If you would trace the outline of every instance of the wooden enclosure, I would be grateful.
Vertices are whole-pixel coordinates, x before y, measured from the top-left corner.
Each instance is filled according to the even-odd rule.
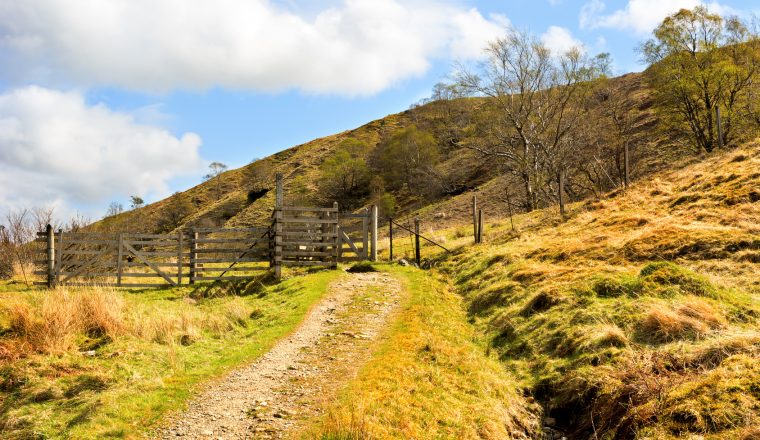
[[[376,258],[377,211],[374,207],[361,214],[340,214],[336,203],[332,208],[293,207],[280,207],[273,211],[271,224],[267,226],[244,228],[194,228],[167,234],[101,233],[89,232],[54,232],[51,227],[37,235],[35,261],[38,267],[35,273],[46,279],[37,283],[51,287],[57,285],[100,285],[118,287],[160,287],[186,285],[204,281],[221,281],[247,279],[271,268],[279,279],[282,266],[318,266],[335,268],[339,262],[357,261]],[[345,232],[339,223],[341,215],[350,220],[360,219],[359,236],[353,231]]]

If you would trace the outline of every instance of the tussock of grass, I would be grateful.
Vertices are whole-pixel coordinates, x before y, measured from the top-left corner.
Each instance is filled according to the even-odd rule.
[[[303,438],[342,439],[404,438],[438,438],[481,439],[528,438],[538,435],[539,423],[535,408],[518,391],[518,387],[495,361],[483,355],[482,348],[473,342],[474,334],[467,322],[459,300],[442,284],[417,271],[394,267],[393,272],[402,279],[405,290],[404,304],[395,323],[369,363],[350,384],[337,402],[328,408],[327,416],[319,421],[318,425],[305,433]]]

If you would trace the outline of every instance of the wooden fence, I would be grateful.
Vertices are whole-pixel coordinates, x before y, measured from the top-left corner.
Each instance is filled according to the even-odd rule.
[[[175,286],[209,280],[229,280],[253,276],[252,272],[268,269],[270,260],[269,249],[269,228],[243,228],[239,229],[219,228],[193,229],[170,234],[158,234],[54,232],[49,228],[44,232],[38,233],[37,241],[44,243],[45,247],[38,247],[36,262],[41,268],[34,273],[47,279],[36,284],[55,285],[90,285],[94,284],[118,287],[154,287]]]
[[[220,281],[248,279],[265,270],[272,269],[279,280],[283,266],[318,266],[335,268],[339,262],[377,259],[377,211],[376,207],[359,214],[339,214],[337,203],[331,208],[293,207],[278,207],[273,212],[271,225],[247,228],[196,228],[168,234],[103,233],[81,232],[54,232],[51,227],[38,234],[35,261],[38,267],[34,274],[43,276],[45,281],[36,282],[51,287],[57,285],[99,285],[119,287],[160,287],[186,285],[201,281]],[[360,220],[361,228],[359,237],[345,231],[339,223],[341,215],[350,220]]]

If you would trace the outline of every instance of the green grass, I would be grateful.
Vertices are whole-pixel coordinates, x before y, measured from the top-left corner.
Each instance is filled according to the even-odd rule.
[[[189,288],[162,290],[129,291],[121,293],[130,319],[143,320],[161,328],[160,317],[172,316],[196,320],[196,330],[184,329],[193,337],[184,339],[181,332],[171,333],[164,340],[125,334],[95,349],[95,356],[85,356],[77,350],[68,350],[59,354],[34,354],[18,360],[0,362],[0,438],[136,438],[156,425],[167,412],[181,409],[197,385],[207,379],[221,375],[234,367],[251,361],[267,351],[275,342],[294,328],[326,290],[329,283],[341,274],[336,271],[325,271],[286,280],[282,284],[259,289],[256,294],[242,297],[221,297],[189,301]],[[42,291],[14,292],[9,289],[2,293],[3,299],[20,298],[33,304],[49,293]],[[76,344],[81,351],[90,341],[86,336],[78,335]],[[12,338],[12,333],[5,329],[3,338]],[[6,312],[1,327],[8,328]]]
[[[435,280],[429,273],[415,269],[386,265],[375,265],[379,270],[387,271],[400,280],[403,288],[401,308],[370,360],[327,409],[327,415],[316,422],[303,434],[303,438],[343,439],[392,438],[430,438],[489,439],[514,438],[523,433],[530,435],[538,431],[538,419],[533,408],[521,394],[518,386],[497,362],[484,354],[485,349],[478,341],[473,328],[467,321],[460,298],[443,282]]]

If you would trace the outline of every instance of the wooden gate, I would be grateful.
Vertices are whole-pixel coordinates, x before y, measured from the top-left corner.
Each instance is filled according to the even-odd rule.
[[[377,208],[373,206],[360,213],[341,213],[339,217],[340,221],[338,227],[338,261],[343,262],[347,262],[368,260],[375,261],[377,256]]]
[[[157,234],[57,232],[53,233],[52,228],[38,234],[37,241],[45,243],[44,247],[38,248],[43,257],[35,259],[38,264],[44,266],[34,273],[45,276],[47,280],[36,284],[77,286],[95,284],[104,286],[125,287],[168,287],[209,280],[227,280],[250,277],[253,271],[268,269],[269,254],[269,228],[232,228],[193,229],[170,234]]]

